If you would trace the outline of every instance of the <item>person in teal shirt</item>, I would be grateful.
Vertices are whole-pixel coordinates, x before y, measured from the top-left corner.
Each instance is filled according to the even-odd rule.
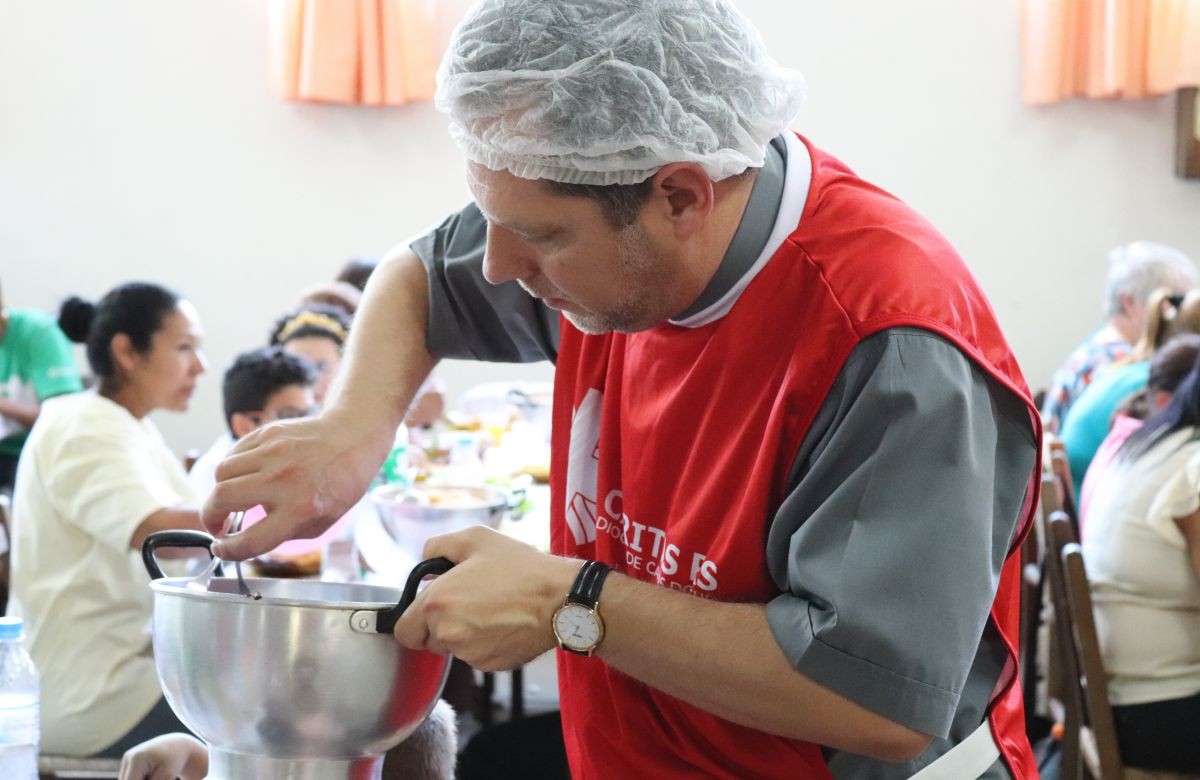
[[[12,491],[17,463],[23,444],[40,411],[41,402],[51,397],[81,390],[82,382],[70,344],[51,315],[35,310],[5,308],[0,293],[0,490]]]
[[[1149,375],[1150,361],[1143,360],[1111,368],[1102,374],[1087,387],[1067,413],[1060,436],[1067,454],[1076,496],[1079,496],[1086,471],[1097,451],[1109,432],[1112,420],[1124,400],[1146,388]]]
[[[1109,432],[1113,418],[1125,400],[1146,389],[1150,371],[1150,360],[1171,338],[1184,333],[1200,333],[1200,291],[1194,290],[1185,295],[1174,294],[1169,288],[1162,288],[1152,293],[1147,304],[1147,318],[1142,335],[1129,356],[1102,373],[1089,384],[1070,408],[1064,418],[1060,436],[1067,454],[1076,496],[1080,493],[1086,470]]]

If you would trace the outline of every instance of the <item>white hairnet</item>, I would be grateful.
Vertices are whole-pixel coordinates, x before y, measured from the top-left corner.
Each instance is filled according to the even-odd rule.
[[[468,158],[493,170],[506,170],[519,177],[582,184],[633,184],[644,180],[668,163],[690,161],[700,164],[714,181],[763,165],[766,144],[785,129],[803,101],[806,87],[799,73],[778,67],[767,55],[758,33],[727,0],[484,0],[474,7],[457,29],[438,75],[437,106],[451,117],[451,134]]]

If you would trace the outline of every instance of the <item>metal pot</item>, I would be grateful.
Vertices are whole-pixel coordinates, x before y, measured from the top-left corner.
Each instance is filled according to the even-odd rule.
[[[403,591],[388,587],[289,579],[251,578],[246,583],[263,597],[257,600],[238,593],[237,579],[212,575],[216,560],[205,578],[165,578],[154,553],[162,547],[202,547],[211,551],[212,537],[196,531],[165,531],[148,536],[141,550],[154,593],[153,642],[157,673],[167,701],[181,720],[210,746],[210,779],[286,778],[290,780],[377,779],[383,753],[411,734],[435,706],[448,672],[450,658],[430,652],[406,650],[390,635],[397,620],[414,598],[420,581],[426,576],[443,573],[454,564],[443,558],[424,561],[414,568]]]
[[[429,490],[444,489],[458,491],[472,499],[468,505],[441,505],[428,500],[423,488],[383,485],[371,491],[370,496],[385,529],[395,542],[416,560],[422,556],[425,543],[430,537],[462,530],[475,525],[482,525],[496,529],[506,512],[520,505],[525,495],[524,489],[505,491],[492,486],[446,486]]]

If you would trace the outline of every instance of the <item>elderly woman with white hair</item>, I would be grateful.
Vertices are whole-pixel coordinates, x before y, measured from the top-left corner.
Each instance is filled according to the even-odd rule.
[[[564,741],[573,778],[1024,778],[1036,775],[1014,674],[1020,573],[1015,541],[1031,521],[1036,489],[1036,409],[984,295],[955,250],[925,219],[789,128],[805,92],[800,76],[769,59],[758,33],[727,0],[483,0],[459,26],[440,72],[438,102],[465,157],[473,203],[380,263],[358,315],[342,377],[320,417],[246,436],[223,466],[203,518],[218,533],[231,511],[264,502],[272,515],[214,548],[225,558],[242,558],[328,526],[368,485],[414,392],[438,357],[556,362],[552,444],[552,555],[481,527],[437,538],[424,551],[457,564],[431,583],[395,627],[401,644],[452,653],[479,669],[511,669],[557,646]]]
[[[1059,432],[1071,407],[1095,377],[1112,364],[1128,356],[1145,327],[1148,300],[1157,289],[1165,288],[1175,295],[1183,295],[1196,286],[1196,266],[1182,251],[1167,245],[1150,241],[1137,241],[1113,248],[1109,254],[1109,270],[1105,287],[1105,322],[1077,347],[1055,373],[1041,409],[1044,422],[1049,431]]]

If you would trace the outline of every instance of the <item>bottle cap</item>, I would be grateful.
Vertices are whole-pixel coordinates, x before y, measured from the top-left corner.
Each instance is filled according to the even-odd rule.
[[[0,640],[7,640],[20,639],[23,635],[23,618],[19,617],[2,617],[0,620]]]

